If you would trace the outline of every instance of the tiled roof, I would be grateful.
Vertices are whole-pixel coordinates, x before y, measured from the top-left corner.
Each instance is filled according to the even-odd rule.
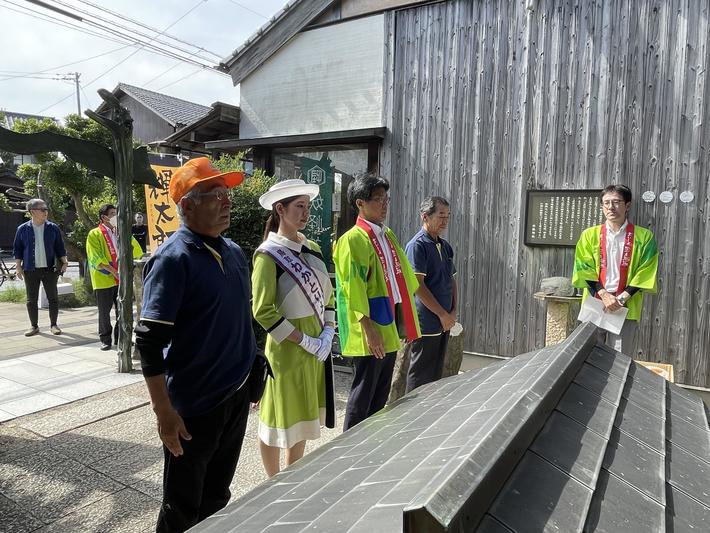
[[[211,109],[210,107],[134,86],[120,82],[114,91],[114,93],[121,91],[131,96],[148,108],[166,120],[170,125],[182,127],[193,123],[208,114]],[[102,103],[97,110],[99,113],[104,109],[105,103]]]
[[[30,119],[35,119],[39,121],[44,119],[48,119],[58,124],[59,122],[58,120],[52,117],[13,112],[7,111],[1,111],[5,118],[0,125],[8,129],[12,129],[17,122]]]
[[[707,408],[698,397],[668,382],[624,356],[596,343],[596,327],[586,324],[579,327],[564,343],[422,387],[315,451],[194,528],[203,532],[256,531],[393,532],[475,531],[493,533],[628,531],[633,532],[710,531],[710,432]]]

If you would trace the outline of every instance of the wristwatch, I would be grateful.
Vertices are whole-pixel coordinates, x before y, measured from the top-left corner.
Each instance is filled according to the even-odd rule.
[[[618,303],[622,306],[624,306],[627,300],[623,295],[621,295],[616,297]]]

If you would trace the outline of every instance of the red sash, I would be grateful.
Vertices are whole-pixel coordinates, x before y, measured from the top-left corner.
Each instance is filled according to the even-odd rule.
[[[385,241],[388,245],[393,261],[393,265],[395,273],[395,279],[402,301],[402,305],[406,335],[407,340],[412,341],[418,338],[416,323],[412,307],[411,296],[408,291],[400,261],[397,253],[394,247],[385,233]],[[391,282],[384,252],[371,226],[359,216],[355,224],[366,232],[376,252],[382,267],[387,288],[389,299],[393,314],[396,318],[394,299]]]
[[[99,224],[99,228],[103,235],[108,247],[111,258],[111,266],[117,269],[118,265],[117,253],[112,239],[107,228],[103,224]],[[118,282],[118,277],[114,275],[114,277]]]
[[[625,289],[628,278],[628,272],[633,250],[634,236],[634,225],[628,221],[625,234],[624,244],[620,266],[620,275],[619,284],[615,294],[621,294]],[[606,224],[602,224],[600,231],[600,270],[599,281],[604,288],[606,282],[607,260],[606,238],[607,230]]]

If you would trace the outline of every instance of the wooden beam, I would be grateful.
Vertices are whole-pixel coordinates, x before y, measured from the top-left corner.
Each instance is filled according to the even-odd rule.
[[[307,134],[247,139],[231,139],[208,142],[204,144],[207,150],[223,150],[227,151],[259,146],[282,147],[320,145],[325,144],[355,142],[365,142],[384,138],[387,128],[379,127],[353,130],[346,130]]]

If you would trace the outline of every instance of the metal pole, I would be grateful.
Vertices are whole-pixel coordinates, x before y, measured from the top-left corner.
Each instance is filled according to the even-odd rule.
[[[77,113],[80,117],[82,113],[80,101],[80,88],[79,81],[80,73],[76,72],[74,73],[75,79],[76,90],[77,108]]]

